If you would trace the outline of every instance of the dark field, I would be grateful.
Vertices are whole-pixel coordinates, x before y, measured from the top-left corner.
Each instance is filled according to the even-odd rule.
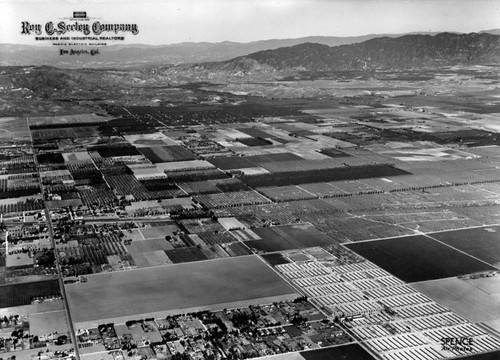
[[[245,145],[250,147],[259,146],[272,145],[272,142],[266,140],[262,138],[257,138],[254,137],[250,138],[245,138],[237,139],[239,142]]]
[[[89,151],[97,151],[101,157],[110,157],[127,156],[140,155],[136,148],[132,146],[127,144],[122,146],[96,146],[89,149]]]
[[[289,161],[293,161],[302,160],[304,159],[297,155],[292,153],[285,152],[283,153],[268,154],[262,155],[258,155],[246,157],[246,159],[256,164],[260,164],[262,163],[280,161],[278,162]]]
[[[192,160],[196,159],[196,156],[190,151],[181,146],[174,145],[168,146],[148,148],[147,147],[138,149],[140,152],[153,163]]]
[[[357,344],[350,344],[348,345],[338,346],[327,348],[310,351],[299,352],[301,353],[299,354],[307,360],[374,360],[374,357],[373,357]]]
[[[60,295],[59,285],[57,280],[50,280],[46,281],[42,281],[29,283],[24,283],[0,286],[0,308],[29,305],[35,297],[54,296]]]
[[[292,225],[288,226],[283,226],[254,229],[253,230],[262,240],[254,240],[244,241],[245,245],[258,251],[269,252],[304,248],[318,246],[330,245],[333,241],[331,238],[309,225]]]
[[[500,359],[500,351],[494,351],[494,352],[479,354],[472,355],[466,356],[459,358],[462,360],[496,360]]]
[[[323,149],[319,152],[321,153],[328,156],[333,158],[340,157],[350,156],[350,155],[343,152],[334,148],[326,148],[328,149]]]
[[[169,258],[173,263],[180,263],[197,261],[206,260],[207,258],[199,248],[195,247],[191,247],[189,248],[181,248],[177,249],[167,250],[165,252]]]
[[[430,234],[430,236],[449,245],[480,259],[496,267],[500,267],[500,226],[490,226],[492,227],[477,228],[443,232]]]
[[[39,164],[64,164],[64,159],[61,153],[45,153],[41,154],[37,154],[37,160]]]
[[[243,256],[252,254],[250,250],[244,245],[243,244],[238,242],[234,242],[234,243],[228,245],[226,249],[227,249],[228,254],[229,252],[231,256]]]
[[[259,129],[253,128],[238,128],[237,130],[254,137],[267,138],[273,138],[273,136]]]
[[[228,175],[221,171],[217,169],[210,169],[208,170],[191,170],[175,172],[167,172],[169,178],[173,181],[178,183],[183,182],[189,182],[209,180],[220,179],[228,178]]]
[[[274,267],[274,266],[284,264],[289,263],[289,261],[283,257],[283,255],[279,253],[272,253],[270,254],[266,254],[262,255],[262,258],[267,262]]]
[[[419,235],[390,239],[346,244],[345,246],[399,278],[407,282],[417,282],[457,276],[476,272],[496,270],[495,268],[436,241],[426,236]]]
[[[388,165],[364,165],[366,166],[344,167],[340,168],[322,169],[303,171],[292,171],[255,175],[242,176],[240,179],[252,187],[266,187],[277,186],[298,185],[302,184],[346,180],[353,180],[369,178],[394,176],[408,174],[407,172]]]

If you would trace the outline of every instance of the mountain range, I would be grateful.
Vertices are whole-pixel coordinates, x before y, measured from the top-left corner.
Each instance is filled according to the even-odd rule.
[[[261,51],[227,61],[214,63],[206,65],[208,69],[242,70],[247,71],[265,69],[275,71],[289,70],[306,71],[325,71],[366,70],[380,68],[404,68],[466,64],[500,64],[500,36],[484,33],[459,34],[451,33],[440,33],[436,35],[407,35],[396,38],[383,37],[371,39],[360,43],[332,47],[320,44],[308,43],[271,50]]]
[[[0,89],[16,89],[46,97],[84,94],[88,97],[115,92],[127,93],[129,88],[167,87],[196,82],[226,83],[235,82],[252,82],[269,81],[302,75],[355,70],[368,72],[380,69],[398,70],[402,69],[462,65],[500,65],[500,36],[487,33],[458,34],[454,33],[440,33],[435,35],[407,35],[395,38],[385,37],[375,38],[359,43],[331,47],[326,45],[314,43],[306,43],[270,50],[261,51],[223,61],[176,65],[147,63],[142,66],[106,68],[67,69],[45,66],[34,66],[28,70],[22,67],[4,67],[0,73]]]
[[[159,65],[226,61],[235,58],[259,52],[308,43],[320,44],[331,47],[362,43],[377,38],[399,38],[405,34],[371,34],[362,36],[350,37],[314,36],[291,39],[279,39],[265,40],[246,43],[229,42],[211,43],[191,43],[187,42],[177,44],[156,46],[139,44],[127,45],[113,45],[100,48],[100,54],[96,56],[59,56],[58,47],[50,46],[41,46],[6,44],[0,44],[0,66],[49,65],[59,67],[69,67],[73,68],[86,67],[122,67],[149,64]],[[410,36],[419,35],[437,35],[431,32],[406,34]],[[500,34],[500,30],[494,29],[483,32],[493,34]]]

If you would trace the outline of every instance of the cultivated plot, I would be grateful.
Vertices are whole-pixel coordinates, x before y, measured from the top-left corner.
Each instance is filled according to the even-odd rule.
[[[413,288],[431,298],[454,312],[475,323],[480,322],[488,322],[500,319],[500,276],[495,276],[472,279],[449,278],[411,284]]]
[[[160,311],[182,309],[207,306],[217,307],[218,303],[228,303],[242,301],[250,301],[270,297],[294,295],[294,290],[256,256],[243,257],[164,266],[120,272],[99,274],[88,276],[88,282],[84,283],[67,285],[67,293],[74,322],[93,321],[99,323],[104,319],[135,315]]]
[[[500,269],[500,226],[489,226],[485,227],[459,230],[436,233],[430,234],[430,236],[449,245],[467,253],[488,263]]]
[[[306,360],[323,360],[328,359],[335,360],[339,359],[346,360],[371,360],[375,359],[358,344],[350,344],[348,345],[344,345],[310,351],[299,352]]]
[[[406,282],[416,282],[451,277],[478,272],[496,270],[495,268],[483,262],[436,241],[426,236],[419,235],[364,242],[350,243],[345,246]]]
[[[309,224],[301,224],[299,225],[292,225],[253,229],[253,232],[259,236],[262,240],[253,240],[245,241],[245,245],[258,251],[269,252],[320,246],[329,245],[334,241],[328,236],[322,233],[311,225]]]

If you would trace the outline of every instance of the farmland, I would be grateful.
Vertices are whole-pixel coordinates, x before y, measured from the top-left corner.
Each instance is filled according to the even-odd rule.
[[[374,359],[373,357],[357,344],[350,345],[346,345],[330,348],[318,350],[309,351],[301,352],[300,355],[306,360],[338,359],[353,360],[370,360]]]
[[[430,238],[425,236],[409,236],[398,238],[353,243],[345,245],[350,249],[394,275],[406,282],[417,282],[450,277],[484,271],[492,271],[497,269],[481,261],[457,251]]]
[[[35,298],[56,297],[60,295],[59,285],[57,280],[47,280],[49,281],[44,281],[7,285],[0,285],[0,306],[1,308],[18,306],[31,304]]]
[[[500,306],[500,292],[498,291],[500,283],[498,274],[487,274],[483,277],[466,277],[442,279],[411,284],[413,288],[426,295],[460,315],[474,323],[484,323],[493,322],[499,320]]]
[[[253,230],[262,240],[251,240],[243,242],[249,247],[255,249],[258,251],[269,252],[294,249],[328,245],[332,243],[332,239],[320,232],[310,225],[293,225],[289,226],[285,226],[255,229]]]
[[[254,255],[232,259],[224,259],[206,262],[197,262],[190,264],[170,265],[146,269],[89,276],[87,283],[66,286],[74,322],[95,321],[102,322],[109,319],[175,309],[217,307],[218,303],[227,303],[243,301],[250,303],[266,298],[283,296],[285,298],[290,297],[295,292]],[[116,306],[116,299],[119,299],[120,306]]]
[[[430,236],[455,248],[482,260],[498,268],[500,265],[500,227],[496,226],[485,227],[444,232],[430,234]]]

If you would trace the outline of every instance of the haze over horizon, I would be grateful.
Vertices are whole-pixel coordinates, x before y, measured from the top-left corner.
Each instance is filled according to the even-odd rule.
[[[147,0],[143,1],[91,0],[83,2],[74,0],[56,0],[48,4],[40,0],[0,0],[0,13],[2,17],[0,24],[0,43],[35,45],[34,35],[21,35],[21,21],[43,24],[49,21],[57,22],[71,16],[74,11],[86,11],[91,20],[107,23],[136,23],[139,28],[139,35],[125,34],[125,41],[109,42],[107,44],[134,44],[163,45],[187,42],[248,42],[271,39],[300,38],[310,36],[360,36],[370,34],[393,34],[417,32],[477,32],[490,29],[500,28],[500,2],[491,0],[468,1],[464,0],[432,0],[411,1],[389,0],[312,0],[308,1],[288,0],[279,1],[249,0],[212,0],[208,1],[194,0],[183,1],[177,0]]]

